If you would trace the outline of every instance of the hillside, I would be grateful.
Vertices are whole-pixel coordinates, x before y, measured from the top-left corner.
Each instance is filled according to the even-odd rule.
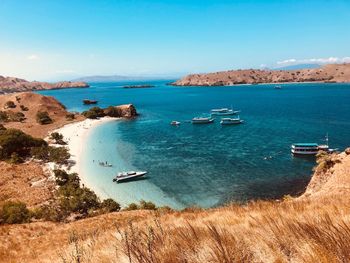
[[[243,205],[233,205],[209,210],[189,209],[181,212],[161,211],[156,212],[146,211],[133,211],[112,213],[65,224],[45,222],[17,225],[0,226],[0,239],[5,241],[0,246],[2,262],[143,262],[290,262],[346,262],[350,257],[350,181],[350,157],[349,150],[344,153],[331,155],[320,159],[314,176],[305,194],[298,198],[287,198],[283,201],[258,201]]]
[[[55,98],[34,93],[27,92],[25,93],[17,93],[5,95],[0,95],[0,111],[9,113],[9,115],[21,112],[25,119],[22,121],[11,121],[3,123],[6,128],[15,128],[20,129],[29,134],[36,137],[43,138],[48,135],[49,132],[70,122],[83,119],[83,117],[79,115],[75,116],[78,118],[72,120],[66,117],[68,113],[63,105],[55,99]],[[53,122],[49,124],[43,125],[39,124],[36,120],[36,116],[37,112],[48,112]],[[14,108],[10,108],[6,106],[7,101],[12,101],[14,104]],[[27,109],[23,111],[21,107],[25,108]]]
[[[6,77],[0,76],[0,94],[16,92],[20,92],[38,90],[60,89],[67,88],[82,88],[89,87],[88,83],[82,82],[76,82],[66,81],[54,83],[42,82],[35,81],[31,82],[26,80],[14,77]]]
[[[227,86],[239,84],[248,84],[271,83],[305,82],[330,82],[335,83],[350,82],[350,64],[330,64],[320,67],[322,68],[295,70],[261,70],[257,69],[235,70],[203,74],[195,74],[189,75],[171,84],[173,85],[178,86]]]

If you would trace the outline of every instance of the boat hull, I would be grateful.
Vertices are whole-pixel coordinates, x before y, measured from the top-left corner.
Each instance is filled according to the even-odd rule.
[[[205,121],[193,121],[192,119],[192,124],[209,124],[214,122],[214,121],[212,118],[211,120]]]
[[[141,173],[140,173],[133,175],[122,177],[118,178],[118,176],[114,179],[112,180],[118,183],[127,182],[128,182],[139,179],[139,178],[144,177],[147,173],[148,172],[143,172]]]
[[[238,120],[240,121],[233,121],[229,122],[221,121],[220,124],[223,125],[236,125],[241,124],[245,121],[242,120]]]

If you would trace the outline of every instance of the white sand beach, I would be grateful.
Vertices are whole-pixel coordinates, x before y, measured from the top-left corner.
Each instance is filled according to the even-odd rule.
[[[100,199],[112,198],[123,206],[127,206],[128,204],[142,200],[152,201],[159,206],[167,205],[179,210],[185,206],[170,197],[159,188],[147,180],[138,181],[138,183],[120,184],[112,183],[112,179],[116,171],[134,168],[119,156],[114,147],[109,147],[109,143],[102,138],[94,135],[94,141],[91,141],[91,136],[97,127],[108,122],[119,121],[120,118],[105,117],[97,120],[87,119],[83,121],[66,125],[54,131],[62,134],[69,150],[71,157],[69,161],[71,165],[60,167],[71,173],[74,172],[78,174],[82,184],[94,191]],[[114,164],[112,168],[106,168],[98,165],[99,157],[103,161]],[[55,169],[54,164],[49,164],[49,168],[51,172]],[[93,153],[91,156],[91,149]]]
[[[86,138],[87,140],[88,135],[94,128],[107,122],[116,121],[120,119],[120,118],[105,117],[98,119],[86,119],[82,121],[66,125],[54,131],[62,134],[69,150],[71,156],[69,160],[71,164],[68,168],[69,166],[63,167],[70,172],[73,172],[78,174],[82,183],[86,185],[86,181],[84,178],[81,167],[81,160],[82,152],[86,143]],[[52,169],[54,167],[49,167]]]

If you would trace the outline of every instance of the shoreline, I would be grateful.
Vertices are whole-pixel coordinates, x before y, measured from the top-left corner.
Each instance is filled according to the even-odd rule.
[[[82,164],[81,160],[84,149],[88,136],[93,129],[103,124],[113,121],[117,121],[122,118],[104,117],[99,119],[86,119],[82,121],[77,122],[65,125],[64,126],[52,131],[51,133],[56,132],[62,134],[66,143],[65,147],[67,147],[71,156],[68,161],[69,161],[69,165],[64,165],[60,167],[70,173],[77,173],[80,179],[82,185],[87,186],[93,190],[94,187],[90,186],[83,174],[82,169]],[[105,197],[101,194],[94,190],[94,191],[99,198],[103,199]],[[54,167],[49,163],[49,168],[52,173]]]
[[[229,85],[217,85],[219,86],[213,85],[179,85],[171,83],[170,86],[179,87],[226,87],[245,86],[264,85],[272,85],[291,84],[350,84],[350,82],[334,82],[314,81],[306,81],[304,82],[273,82],[249,83],[245,83]]]

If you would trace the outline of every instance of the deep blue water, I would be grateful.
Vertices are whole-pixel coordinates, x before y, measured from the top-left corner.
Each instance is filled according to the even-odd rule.
[[[134,83],[91,83],[90,89],[72,89],[45,91],[39,93],[54,96],[72,111],[81,111],[90,107],[81,105],[82,98],[98,99],[100,107],[129,103],[134,103],[140,115],[137,119],[100,126],[101,134],[105,128],[103,148],[116,150],[120,156],[127,156],[128,167],[149,171],[148,182],[156,186],[169,196],[184,206],[195,205],[206,207],[218,205],[226,202],[262,198],[277,198],[289,193],[295,194],[303,190],[310,179],[315,161],[311,159],[293,158],[290,154],[290,145],[295,142],[321,142],[328,132],[330,140],[330,146],[341,150],[350,145],[350,84],[290,84],[282,85],[283,89],[279,90],[274,89],[274,85],[261,85],[222,87],[174,87],[165,85],[166,81],[151,81],[157,87],[146,89],[123,89],[121,85]],[[184,122],[194,117],[207,113],[213,108],[232,106],[241,112],[240,117],[246,122],[242,125],[222,127],[218,118],[214,124],[206,125],[194,125]],[[183,122],[178,128],[168,124],[174,119]],[[136,187],[139,182],[133,182]]]

